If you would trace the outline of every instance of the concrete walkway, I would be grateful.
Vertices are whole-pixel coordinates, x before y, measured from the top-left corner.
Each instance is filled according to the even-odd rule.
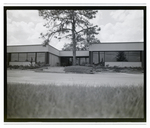
[[[143,84],[144,78],[142,73],[140,74],[136,74],[118,73],[108,73],[90,74],[82,74],[64,73],[54,73],[38,72],[23,70],[8,70],[7,73],[7,82],[24,83],[45,84],[54,83],[57,85],[74,85],[78,84],[94,86],[95,85],[99,85],[97,86],[104,85],[120,86],[125,85],[136,85]]]
[[[48,69],[43,69],[44,72],[59,73],[65,73],[64,68],[65,67],[48,67]]]

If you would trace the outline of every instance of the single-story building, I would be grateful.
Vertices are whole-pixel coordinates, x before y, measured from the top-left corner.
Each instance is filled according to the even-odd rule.
[[[109,66],[130,67],[144,67],[144,43],[142,42],[121,42],[119,43],[106,43],[94,44],[90,45],[89,50],[85,51],[76,51],[76,64],[79,65],[89,64],[93,64],[97,65],[100,64],[104,66]],[[73,57],[72,51],[61,51],[49,45],[45,46],[41,45],[15,45],[11,46],[7,46],[7,65],[30,65],[32,59],[32,64],[39,63],[49,64],[50,66],[54,66],[58,65],[63,66],[68,66],[72,65]]]

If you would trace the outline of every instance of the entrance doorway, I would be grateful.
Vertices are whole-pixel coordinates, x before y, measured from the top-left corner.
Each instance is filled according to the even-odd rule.
[[[61,66],[71,66],[73,62],[73,58],[69,57],[61,57]]]

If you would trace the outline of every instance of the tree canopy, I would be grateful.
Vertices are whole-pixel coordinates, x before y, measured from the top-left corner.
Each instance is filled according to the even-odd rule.
[[[58,39],[59,40],[66,38],[71,40],[73,53],[73,65],[76,65],[76,49],[77,43],[86,39],[89,44],[90,39],[89,41],[88,39],[89,39],[96,34],[98,34],[98,30],[99,32],[100,30],[97,25],[93,25],[90,21],[91,19],[96,18],[96,13],[99,11],[95,10],[39,10],[39,16],[41,16],[46,20],[46,24],[43,25],[47,28],[49,28],[48,29],[47,33],[41,33],[41,37],[45,39],[43,45],[47,45],[53,37]]]
[[[119,51],[117,54],[116,59],[118,61],[127,61],[125,53],[123,51]]]
[[[100,43],[100,40],[96,38],[90,38],[89,41],[85,40],[83,40],[79,42],[77,42],[76,49],[76,51],[80,51],[89,50],[89,46],[94,43]],[[64,51],[72,51],[73,49],[73,44],[71,43],[65,43],[62,49]]]

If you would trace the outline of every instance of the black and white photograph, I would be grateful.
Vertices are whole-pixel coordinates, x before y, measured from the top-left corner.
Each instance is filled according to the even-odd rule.
[[[5,60],[5,98],[5,106],[4,121],[9,122],[29,121],[66,122],[121,122],[146,122],[146,6],[5,6],[4,8]]]

